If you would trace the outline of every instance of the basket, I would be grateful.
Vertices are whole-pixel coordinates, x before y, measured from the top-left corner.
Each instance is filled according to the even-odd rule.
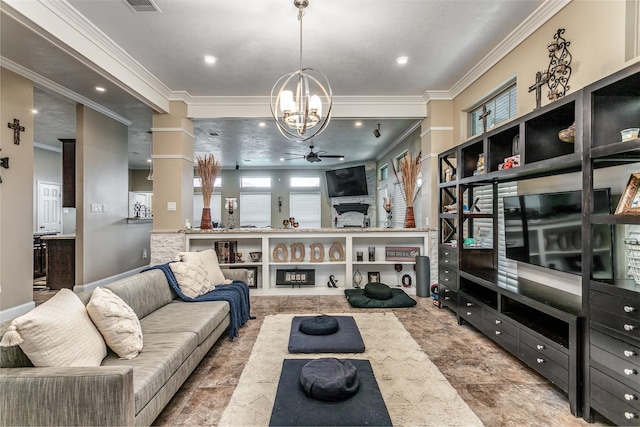
[[[637,239],[625,239],[625,246],[628,263],[629,270],[635,281],[635,283],[640,285],[640,244]]]

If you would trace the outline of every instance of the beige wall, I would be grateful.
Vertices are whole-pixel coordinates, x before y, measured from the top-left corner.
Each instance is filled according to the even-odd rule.
[[[32,218],[33,206],[32,194],[33,190],[34,151],[33,144],[33,86],[31,82],[3,68],[0,72],[0,121],[1,125],[0,157],[9,157],[9,169],[0,169],[2,180],[0,187],[0,310],[19,307],[26,308],[32,306],[33,260],[33,222]],[[7,127],[6,123],[13,122],[14,118],[20,120],[20,125],[25,127],[25,131],[20,134],[20,145],[13,144],[13,131]]]
[[[534,83],[536,72],[546,70],[549,63],[547,44],[551,42],[556,31],[562,27],[566,30],[563,36],[571,43],[568,48],[573,58],[569,94],[599,79],[623,68],[631,62],[625,62],[625,10],[626,6],[624,1],[608,1],[574,0],[567,6],[505,57],[488,72],[466,89],[453,101],[454,125],[453,141],[455,145],[467,139],[466,110],[515,75],[517,82],[517,115],[521,116],[534,110],[535,106],[535,92],[528,93],[528,87]],[[546,91],[543,90],[542,106],[550,102],[546,97]]]

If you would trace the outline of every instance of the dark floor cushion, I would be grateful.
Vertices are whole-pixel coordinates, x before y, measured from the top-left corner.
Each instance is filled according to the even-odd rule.
[[[300,331],[300,324],[304,321],[318,316],[296,316],[292,318],[288,349],[289,353],[361,353],[365,351],[365,346],[357,324],[352,316],[330,316],[337,320],[338,324],[338,332],[328,335],[309,335]]]
[[[320,400],[329,401],[343,400],[348,398],[357,393],[359,386],[358,374],[355,366],[347,360],[342,360],[335,358],[319,358],[321,359],[312,360],[305,364],[302,369],[300,375],[300,385],[307,396]]]
[[[390,308],[411,307],[416,305],[416,301],[399,288],[390,288],[393,294],[392,298],[385,300],[381,300],[370,298],[366,296],[363,289],[345,289],[345,295],[350,305],[356,308]]]
[[[393,294],[390,287],[388,285],[381,283],[376,283],[372,282],[367,284],[364,289],[364,295],[370,298],[380,300],[387,300],[392,298]]]
[[[339,328],[338,321],[333,316],[322,315],[301,321],[299,328],[302,333],[309,335],[329,335],[333,334],[337,332]]]

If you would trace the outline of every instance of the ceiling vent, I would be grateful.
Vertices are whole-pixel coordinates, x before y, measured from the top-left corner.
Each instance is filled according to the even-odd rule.
[[[126,5],[134,12],[160,12],[160,11],[153,1],[154,0],[123,0]]]
[[[211,131],[207,132],[208,135],[212,137],[219,137],[220,135],[220,133],[216,131]]]

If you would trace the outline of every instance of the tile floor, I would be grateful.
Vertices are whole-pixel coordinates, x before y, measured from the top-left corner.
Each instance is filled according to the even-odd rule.
[[[419,298],[417,307],[392,310],[430,358],[434,362],[486,426],[574,426],[607,425],[606,421],[598,419],[596,424],[590,424],[570,414],[567,399],[559,390],[470,326],[458,326],[452,312],[434,307],[431,298]],[[251,298],[252,314],[258,318],[248,322],[240,331],[240,337],[232,342],[223,336],[216,344],[155,421],[154,426],[215,426],[230,399],[266,315],[280,313],[320,314],[325,313],[344,313],[362,310],[351,308],[342,296],[255,296]]]

